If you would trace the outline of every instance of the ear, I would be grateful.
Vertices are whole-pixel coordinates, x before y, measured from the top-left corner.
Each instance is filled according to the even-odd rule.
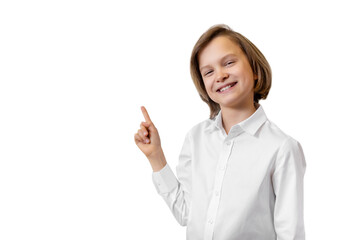
[[[254,76],[254,90],[256,86],[258,81],[258,77],[255,73]]]

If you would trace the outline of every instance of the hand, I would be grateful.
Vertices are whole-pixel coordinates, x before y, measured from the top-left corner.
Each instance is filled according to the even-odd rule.
[[[147,111],[143,105],[141,108],[143,115],[145,119],[145,122],[141,122],[140,127],[140,128],[136,134],[134,135],[134,139],[136,144],[139,148],[145,155],[149,159],[153,157],[156,158],[162,151],[160,138],[157,130],[154,124],[151,120]]]

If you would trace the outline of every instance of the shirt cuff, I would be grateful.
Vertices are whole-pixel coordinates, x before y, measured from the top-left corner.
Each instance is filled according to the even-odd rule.
[[[178,181],[176,177],[168,164],[166,164],[160,171],[154,172],[152,174],[152,179],[158,194],[168,193],[178,186]]]

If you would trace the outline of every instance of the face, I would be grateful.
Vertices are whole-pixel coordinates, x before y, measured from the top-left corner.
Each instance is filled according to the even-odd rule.
[[[253,107],[253,99],[254,93],[253,89],[255,80],[257,76],[253,74],[252,70],[246,56],[242,51],[240,47],[226,36],[218,36],[211,41],[198,55],[199,65],[200,70],[207,93],[212,100],[220,105],[221,109],[225,107],[232,108],[240,108]],[[227,89],[223,89],[225,85],[229,87]]]

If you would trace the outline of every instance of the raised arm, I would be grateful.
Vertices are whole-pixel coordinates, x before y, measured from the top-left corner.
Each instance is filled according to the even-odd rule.
[[[168,164],[164,168],[157,172],[153,172],[152,176],[153,178],[153,182],[159,194],[163,198],[173,214],[175,218],[181,226],[186,226],[188,221],[189,212],[191,203],[191,184],[192,180],[191,161],[191,140],[190,131],[186,135],[179,157],[179,161],[176,167],[177,177],[176,177]]]
[[[187,133],[179,158],[179,162],[176,168],[178,179],[174,174],[167,162],[162,149],[159,134],[154,124],[150,118],[145,107],[141,107],[142,112],[146,122],[142,122],[138,131],[134,137],[136,144],[149,160],[153,170],[152,179],[158,193],[163,198],[176,219],[182,227],[187,225],[190,206],[191,176],[191,140],[190,133]]]

